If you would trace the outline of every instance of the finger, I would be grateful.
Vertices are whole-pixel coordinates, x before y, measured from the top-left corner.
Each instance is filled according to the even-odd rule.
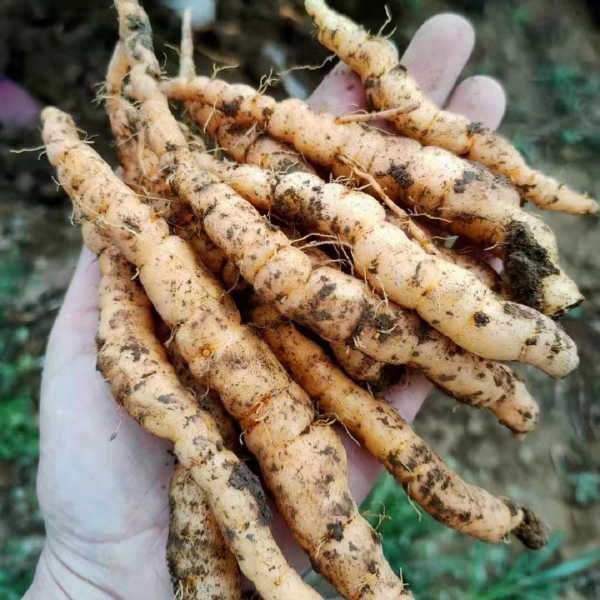
[[[45,375],[52,375],[54,368],[60,368],[62,364],[81,354],[89,354],[94,352],[94,340],[98,317],[98,287],[100,279],[100,271],[94,254],[84,247],[81,252],[77,267],[49,339],[45,369]]]
[[[441,107],[453,88],[471,53],[474,45],[475,36],[473,28],[467,20],[455,14],[443,14],[435,16],[424,23],[416,33],[402,57],[401,62],[416,80],[427,97]]]
[[[307,101],[310,107],[316,112],[328,112],[336,117],[347,114],[366,107],[366,100],[363,86],[358,76],[352,72],[348,66],[340,62],[323,80]]]
[[[491,129],[497,129],[504,115],[506,104],[506,97],[502,86],[495,80],[486,76],[475,76],[465,80],[457,87],[450,100],[447,107],[448,111],[462,115],[474,122],[479,122]]]

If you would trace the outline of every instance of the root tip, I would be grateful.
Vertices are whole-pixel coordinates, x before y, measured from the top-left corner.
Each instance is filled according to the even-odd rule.
[[[512,533],[527,547],[534,550],[540,549],[548,543],[549,539],[549,528],[532,510],[526,507],[521,507],[523,514],[523,519],[521,523]]]

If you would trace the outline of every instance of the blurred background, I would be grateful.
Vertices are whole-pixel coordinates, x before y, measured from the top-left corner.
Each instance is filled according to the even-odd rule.
[[[432,394],[414,427],[465,479],[532,505],[551,525],[554,535],[548,548],[538,553],[521,553],[517,545],[489,546],[460,537],[418,512],[385,476],[362,508],[383,535],[386,554],[421,600],[600,599],[600,219],[547,213],[542,216],[556,230],[565,269],[580,285],[588,300],[563,321],[580,348],[581,368],[564,381],[554,382],[532,369],[519,369],[543,408],[540,426],[523,441],[517,441],[488,414],[457,406],[440,394]],[[71,276],[81,243],[78,229],[70,225],[70,204],[52,181],[52,172],[39,150],[20,153],[10,151],[41,146],[37,117],[40,105],[52,103],[72,113],[81,128],[95,136],[95,146],[112,164],[115,160],[104,111],[92,103],[116,40],[116,23],[110,0],[0,0],[0,600],[18,600],[28,587],[45,536],[35,494],[38,436],[37,415],[40,377],[46,340]],[[508,111],[501,129],[533,164],[599,199],[600,180],[596,175],[600,157],[600,3],[588,0],[387,0],[396,29],[393,38],[402,49],[420,24],[435,13],[455,11],[471,19],[477,32],[477,45],[465,75],[488,74],[502,81],[508,95]],[[300,0],[196,0],[196,59],[199,72],[211,72],[213,63],[239,67],[222,72],[224,78],[256,85],[264,73],[283,71],[295,65],[319,65],[328,54],[314,39]],[[145,0],[154,27],[157,51],[171,73],[176,69],[180,25],[178,9],[189,2]],[[376,31],[385,20],[384,2],[376,0],[339,0],[330,3]],[[271,91],[274,95],[307,97],[330,67],[293,72]]]

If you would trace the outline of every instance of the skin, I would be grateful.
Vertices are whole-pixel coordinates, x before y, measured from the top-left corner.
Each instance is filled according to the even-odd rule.
[[[95,370],[94,334],[97,326],[99,269],[91,252],[83,249],[79,264],[50,338],[43,375],[40,416],[41,454],[38,476],[38,495],[47,530],[47,539],[32,586],[25,596],[26,600],[78,598],[93,600],[106,598],[172,600],[172,590],[164,553],[168,530],[168,487],[174,464],[166,444],[148,434],[118,408],[101,376]],[[406,53],[404,63],[434,101],[494,129],[502,118],[505,102],[501,87],[488,77],[474,77],[463,82],[449,97],[456,79],[472,51],[474,34],[466,20],[454,15],[440,15],[427,22],[415,36]],[[364,93],[357,78],[339,65],[314,92],[312,103],[316,109],[326,106],[340,115],[364,106]],[[356,500],[364,498],[380,473],[380,465],[346,437],[351,491]],[[386,396],[409,422],[414,418],[431,387],[427,381],[411,372],[408,379],[388,389]],[[309,564],[280,521],[275,524],[277,540],[293,567],[302,572]]]

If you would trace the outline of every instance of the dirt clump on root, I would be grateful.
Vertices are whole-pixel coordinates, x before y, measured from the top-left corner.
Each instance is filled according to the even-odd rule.
[[[547,250],[541,247],[532,235],[529,227],[523,223],[516,221],[508,225],[506,240],[503,244],[505,256],[505,267],[507,275],[515,294],[516,300],[520,303],[534,308],[538,311],[542,311],[542,280],[548,276],[558,274],[558,270],[549,259]]]

